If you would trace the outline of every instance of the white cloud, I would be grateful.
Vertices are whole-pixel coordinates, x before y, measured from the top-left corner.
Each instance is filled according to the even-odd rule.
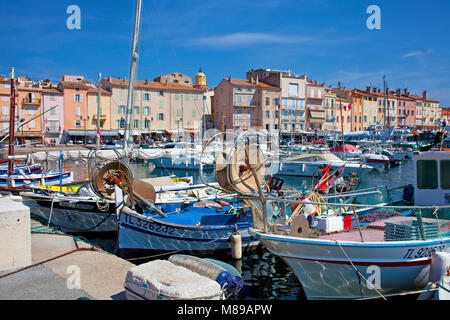
[[[311,38],[295,36],[259,33],[245,32],[236,33],[217,36],[194,39],[190,44],[199,45],[212,47],[229,48],[239,46],[245,46],[259,44],[289,44],[302,43],[307,42],[312,40]]]
[[[434,50],[433,49],[429,49],[425,51],[420,50],[416,51],[413,51],[403,55],[402,57],[404,58],[413,57],[422,57],[422,56],[430,54],[434,52]]]

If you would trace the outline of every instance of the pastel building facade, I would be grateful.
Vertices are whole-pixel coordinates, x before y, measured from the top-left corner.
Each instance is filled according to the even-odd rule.
[[[64,125],[64,94],[60,91],[56,89],[41,89],[42,104],[43,116],[44,141],[47,143],[54,141],[58,144],[63,141]]]
[[[177,135],[181,135],[184,131],[193,134],[199,131],[201,127],[201,120],[203,116],[203,99],[204,91],[193,87],[171,82],[165,83],[146,81],[136,81],[135,84],[132,111],[131,133],[137,140],[143,135],[146,137],[153,137],[160,134]],[[124,134],[125,126],[128,91],[128,80],[124,79],[117,79],[109,77],[102,80],[102,87],[111,93],[111,130],[117,130],[122,135]]]
[[[325,122],[326,118],[325,113],[325,109],[323,103],[325,89],[326,87],[324,83],[320,84],[316,81],[307,81],[306,86],[306,99],[307,119],[306,121],[308,125],[307,128],[310,130],[321,130]]]

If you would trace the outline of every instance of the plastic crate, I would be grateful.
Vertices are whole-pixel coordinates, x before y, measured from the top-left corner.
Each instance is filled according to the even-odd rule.
[[[385,241],[394,241],[423,240],[420,225],[418,221],[413,220],[409,221],[391,222],[386,222],[384,238],[385,238]],[[439,228],[437,223],[431,223],[423,222],[423,226],[424,234],[426,239],[433,239],[439,237]]]

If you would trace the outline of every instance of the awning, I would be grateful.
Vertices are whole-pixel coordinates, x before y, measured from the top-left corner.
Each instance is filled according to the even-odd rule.
[[[310,111],[310,118],[314,119],[318,119],[324,121],[325,119],[325,112],[321,111]]]
[[[97,131],[95,130],[66,130],[65,133],[70,136],[79,136],[96,137],[97,135]],[[100,135],[104,137],[117,137],[119,136],[119,132],[115,131],[104,130],[100,130]]]

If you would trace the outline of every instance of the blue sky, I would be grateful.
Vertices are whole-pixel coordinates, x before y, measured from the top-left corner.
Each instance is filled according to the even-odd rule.
[[[246,70],[260,68],[289,69],[298,74],[307,74],[309,78],[335,86],[339,81],[348,88],[372,86],[381,87],[384,73],[391,88],[406,88],[418,94],[427,89],[431,97],[440,101],[443,106],[450,106],[450,18],[450,0],[423,1],[413,0],[290,0],[266,1],[231,0],[225,1],[204,0],[190,1],[166,0],[144,0],[140,48],[139,79],[152,80],[161,74],[179,71],[194,77],[200,66],[208,77],[208,84],[214,88],[224,77],[245,78]],[[135,1],[85,0],[23,0],[9,1],[3,0],[0,4],[0,74],[8,75],[12,65],[19,75],[29,75],[33,80],[49,78],[57,82],[63,74],[80,74],[95,82],[99,71],[105,76],[128,77]],[[81,30],[67,30],[67,7],[74,4],[81,8]],[[365,23],[370,16],[366,11],[370,5],[378,5],[381,10],[381,30],[369,30]]]

